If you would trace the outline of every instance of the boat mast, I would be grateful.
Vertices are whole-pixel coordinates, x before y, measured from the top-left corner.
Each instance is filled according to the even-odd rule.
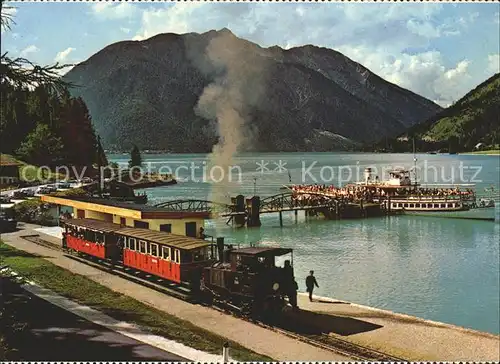
[[[413,151],[414,159],[413,157],[414,163],[414,180],[415,188],[417,185],[417,162],[416,153],[415,142],[415,138],[413,138]]]

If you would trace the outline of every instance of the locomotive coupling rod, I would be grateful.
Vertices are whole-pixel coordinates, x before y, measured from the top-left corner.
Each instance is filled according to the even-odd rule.
[[[223,345],[223,363],[227,363],[229,358],[229,343],[226,341]]]

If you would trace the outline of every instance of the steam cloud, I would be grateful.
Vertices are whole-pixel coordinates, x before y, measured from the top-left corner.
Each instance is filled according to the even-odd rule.
[[[207,86],[200,97],[195,110],[197,114],[207,119],[216,121],[219,143],[214,146],[210,156],[209,167],[217,166],[218,171],[224,170],[224,176],[213,176],[217,179],[224,178],[218,183],[212,183],[209,200],[228,203],[230,198],[236,196],[239,192],[229,176],[230,168],[234,163],[234,156],[251,144],[253,131],[250,125],[252,106],[255,106],[264,91],[264,78],[265,64],[256,47],[245,41],[237,38],[229,31],[224,30],[216,33],[215,37],[211,39],[205,50],[205,54],[212,68],[219,76],[215,77],[215,81]]]

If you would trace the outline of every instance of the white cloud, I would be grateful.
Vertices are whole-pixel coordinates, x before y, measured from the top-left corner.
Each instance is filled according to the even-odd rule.
[[[466,49],[457,49],[455,54],[463,54],[462,58],[452,62],[438,50],[431,48],[432,41],[444,37],[456,36],[471,30],[480,19],[478,12],[470,12],[462,16],[443,11],[444,5],[433,3],[411,4],[252,4],[219,4],[197,3],[178,3],[143,10],[140,30],[134,35],[133,40],[142,40],[160,33],[172,33],[202,32],[227,27],[238,36],[265,46],[279,45],[284,48],[311,44],[338,50],[387,80],[395,83],[443,105],[447,105],[461,97],[473,87],[483,81],[484,73],[477,64],[467,60]],[[279,10],[273,11],[272,6],[279,6]]]
[[[488,56],[488,72],[490,72],[493,74],[500,72],[500,54],[491,54],[489,55]]]
[[[75,50],[75,48],[69,47],[68,48],[62,51],[58,52],[55,58],[54,59],[55,62],[62,63],[66,62],[69,55],[69,54]]]
[[[129,28],[121,27],[120,28],[120,29],[123,33],[128,34],[129,34],[131,30]]]
[[[39,51],[39,48],[34,45],[30,45],[24,49],[20,52],[20,56],[22,57],[26,57],[30,54],[35,53]]]
[[[423,96],[443,106],[447,106],[465,94],[468,90],[474,86],[474,82],[469,73],[470,62],[465,59],[452,66],[447,68],[441,53],[437,51],[429,51],[411,55],[406,53],[388,55],[385,49],[375,49],[367,47],[352,48],[345,46],[339,49],[340,52],[362,64],[376,74],[389,81]]]
[[[91,5],[92,12],[97,18],[109,20],[112,19],[119,19],[132,17],[135,13],[134,12],[134,5],[130,3],[126,2],[120,2],[119,4],[115,4],[110,2],[100,2]]]
[[[196,14],[197,10],[204,8],[208,10],[206,4],[200,3],[189,3],[187,4],[179,4],[171,5],[167,8],[145,10],[142,15],[142,28],[133,39],[138,40],[146,39],[160,33],[184,33],[208,30],[207,24],[213,24],[212,20],[215,14],[207,14],[207,22],[199,21],[200,14]]]

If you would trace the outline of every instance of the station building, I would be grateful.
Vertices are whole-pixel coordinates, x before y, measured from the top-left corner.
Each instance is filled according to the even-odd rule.
[[[180,212],[170,211],[157,207],[105,199],[86,197],[61,197],[46,195],[42,195],[41,200],[46,203],[58,206],[58,212],[69,209],[73,211],[73,218],[87,218],[111,222],[124,226],[149,229],[168,232],[173,234],[194,237],[198,237],[199,229],[204,226],[205,220],[209,218],[209,212],[190,212],[184,211]]]
[[[19,182],[19,168],[23,165],[21,163],[10,156],[5,154],[0,154],[0,184],[11,184]]]

